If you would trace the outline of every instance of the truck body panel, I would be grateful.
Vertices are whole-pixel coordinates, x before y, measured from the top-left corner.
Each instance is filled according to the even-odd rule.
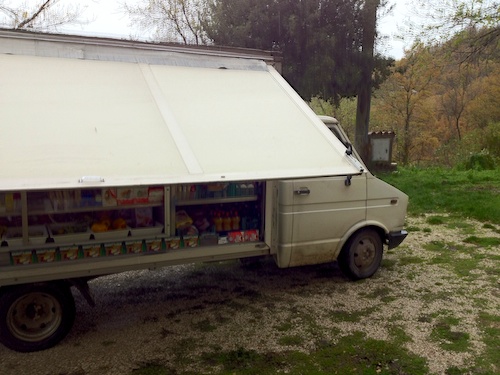
[[[262,52],[224,49],[218,50],[0,30],[0,88],[9,95],[0,95],[2,132],[0,147],[0,342],[12,349],[22,351],[42,350],[54,345],[67,334],[74,316],[62,318],[51,310],[43,311],[43,301],[67,306],[60,314],[75,314],[69,286],[74,285],[91,301],[86,282],[93,277],[137,269],[151,269],[177,264],[272,256],[281,268],[339,261],[341,267],[351,278],[368,278],[379,268],[384,244],[396,247],[407,235],[403,229],[408,196],[369,173],[335,119],[317,116],[273,67],[275,60]],[[36,327],[26,312],[22,319],[15,313],[28,307],[39,308],[47,324],[42,330],[26,331],[26,327]]]
[[[331,262],[335,260],[340,250],[338,246],[347,231],[357,223],[362,222],[366,219],[366,174],[353,177],[350,185],[346,185],[346,177],[333,177],[313,179],[289,180],[280,182],[280,221],[284,223],[280,229],[280,251],[291,251],[290,262],[279,265],[285,267],[308,264],[314,264]]]

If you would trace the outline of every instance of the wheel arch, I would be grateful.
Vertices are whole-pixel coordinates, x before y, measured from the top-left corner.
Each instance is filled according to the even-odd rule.
[[[342,238],[338,245],[337,250],[337,258],[346,246],[349,242],[350,239],[362,230],[369,229],[373,229],[378,233],[383,244],[387,243],[387,237],[389,230],[382,224],[378,222],[374,221],[362,221],[351,227],[345,234]]]

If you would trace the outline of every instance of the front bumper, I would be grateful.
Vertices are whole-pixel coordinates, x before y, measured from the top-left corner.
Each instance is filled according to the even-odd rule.
[[[389,232],[388,237],[388,249],[391,249],[396,247],[400,245],[404,240],[407,237],[408,233],[406,230],[403,230],[399,231]]]

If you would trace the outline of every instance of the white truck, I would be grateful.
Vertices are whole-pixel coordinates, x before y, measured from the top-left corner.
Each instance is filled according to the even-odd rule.
[[[404,227],[408,196],[373,176],[359,158],[335,119],[317,116],[272,66],[277,62],[270,54],[254,51],[185,47],[105,39],[0,30],[0,171],[0,341],[10,349],[26,352],[46,349],[60,342],[70,330],[76,315],[71,287],[75,287],[93,304],[87,281],[100,275],[186,263],[272,256],[280,268],[338,261],[342,270],[353,280],[372,276],[380,266],[384,246],[397,247],[407,235]]]

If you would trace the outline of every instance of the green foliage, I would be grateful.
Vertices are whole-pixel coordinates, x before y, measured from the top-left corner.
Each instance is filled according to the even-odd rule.
[[[325,115],[335,117],[339,122],[352,143],[355,137],[356,116],[357,100],[354,98],[342,98],[336,104],[331,100],[326,100],[316,96],[312,98],[309,104],[315,113],[319,115]]]
[[[491,156],[495,158],[500,159],[500,122],[496,122],[489,125],[485,130],[483,134],[482,141],[483,139],[485,149],[487,150]]]
[[[464,171],[453,169],[431,168],[427,169],[411,168],[400,168],[396,173],[384,174],[380,177],[403,191],[409,195],[409,213],[413,214],[434,213],[450,213],[465,217],[470,217],[478,220],[495,224],[500,224],[500,173],[500,169],[480,171],[476,170]]]
[[[479,170],[477,171],[486,170],[491,170],[495,169],[496,165],[495,161],[492,155],[486,150],[482,150],[481,152],[477,153],[473,153],[465,162],[463,166],[465,170]]]
[[[316,95],[326,98],[332,98],[337,101],[341,96],[348,97],[356,95],[359,86],[363,84],[361,72],[365,65],[375,66],[374,77],[377,82],[384,79],[389,74],[388,67],[393,61],[379,56],[368,61],[361,54],[363,43],[362,36],[364,27],[368,27],[363,19],[362,13],[364,0],[354,0],[350,1],[338,0],[282,1],[267,0],[259,1],[237,0],[220,0],[212,3],[211,16],[205,26],[206,34],[218,45],[234,46],[269,50],[275,48],[283,52],[283,75],[302,96],[308,99]]]

